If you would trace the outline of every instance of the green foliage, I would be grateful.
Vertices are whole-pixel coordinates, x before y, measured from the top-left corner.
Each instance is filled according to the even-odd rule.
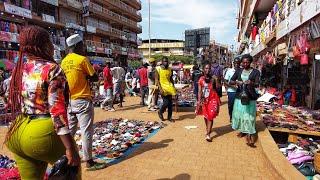
[[[132,61],[128,61],[128,66],[132,68],[137,69],[139,67],[140,67],[142,62],[138,60],[130,60]]]
[[[193,56],[180,56],[172,55],[168,57],[168,58],[171,63],[178,62],[182,62],[184,64],[193,64],[194,58]],[[152,57],[156,59],[157,61],[161,61],[164,56],[162,55],[153,55]]]

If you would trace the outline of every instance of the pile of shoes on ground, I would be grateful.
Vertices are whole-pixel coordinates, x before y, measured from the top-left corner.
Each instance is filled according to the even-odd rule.
[[[157,130],[162,128],[165,126],[163,123],[155,122],[147,122],[135,120],[119,119],[111,119],[105,121],[94,123],[93,148],[93,156],[97,158],[103,157],[107,159],[115,159],[123,156],[126,151],[131,147],[136,144],[142,143],[148,137],[150,133],[152,133]],[[75,139],[81,150],[81,132],[77,131]]]
[[[187,87],[189,88],[185,88],[178,91],[178,106],[183,107],[192,107],[194,106],[196,102],[196,98],[193,91],[192,87]]]
[[[320,148],[320,142],[319,140],[315,140],[311,138],[300,138],[300,136],[297,143],[278,144],[278,146],[289,162],[296,167],[296,169],[300,171],[303,175],[308,176],[313,176],[320,172],[317,172],[316,168],[314,166],[314,160],[315,154],[319,152]]]
[[[274,104],[269,104],[261,103],[259,104],[258,105],[258,113],[263,121],[268,127],[272,127],[287,128],[291,130],[295,130],[300,129],[298,130],[313,131],[320,131],[320,111],[315,111],[305,108],[301,108],[303,107],[298,108],[290,106],[281,106]]]
[[[2,155],[0,155],[0,179],[6,180],[8,179],[21,180],[20,175],[15,161],[10,159],[6,156]]]

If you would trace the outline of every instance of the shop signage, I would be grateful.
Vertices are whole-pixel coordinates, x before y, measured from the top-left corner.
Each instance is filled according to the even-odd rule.
[[[111,56],[112,53],[112,49],[106,48],[105,49],[105,54],[110,54]]]
[[[83,17],[85,17],[89,16],[90,1],[91,0],[84,0],[82,1],[83,9]]]
[[[40,0],[43,2],[56,6],[58,6],[58,0]]]
[[[5,12],[17,15],[23,17],[27,18],[32,19],[32,14],[30,10],[23,8],[13,5],[5,3],[4,2]]]
[[[66,23],[66,28],[70,28],[78,30],[85,31],[85,27],[72,23]]]
[[[86,28],[87,32],[94,33],[96,33],[96,27],[91,26],[87,25]]]
[[[43,14],[42,15],[42,19],[43,21],[55,24],[56,22],[55,21],[55,17],[49,15]]]
[[[288,31],[288,23],[290,23],[286,20],[285,20],[281,22],[276,29],[276,39],[278,40],[286,35]]]
[[[302,2],[300,6],[301,6],[301,17],[302,17],[301,21],[303,21],[300,23],[303,23],[309,20],[318,14],[319,14],[320,9],[318,7],[318,3],[320,2],[314,2],[319,0],[306,0]]]
[[[96,50],[97,53],[105,53],[105,49],[103,48],[97,47]]]

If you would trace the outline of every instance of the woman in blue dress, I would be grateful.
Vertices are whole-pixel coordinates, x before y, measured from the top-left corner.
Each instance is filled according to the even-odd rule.
[[[238,137],[242,137],[246,134],[247,145],[251,147],[255,147],[256,121],[256,101],[258,97],[257,92],[256,94],[255,88],[258,87],[260,79],[260,73],[257,69],[251,68],[251,64],[253,60],[251,55],[246,54],[242,56],[241,60],[243,68],[236,71],[235,75],[231,79],[230,84],[237,85],[238,87],[236,98],[234,104],[232,119],[232,129],[239,131]]]

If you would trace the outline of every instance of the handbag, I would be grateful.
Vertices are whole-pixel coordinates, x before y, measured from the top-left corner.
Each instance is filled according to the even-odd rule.
[[[62,156],[53,166],[51,172],[50,171],[48,180],[74,180],[78,179],[79,166],[69,166],[68,164],[68,160],[66,156]]]
[[[316,39],[320,37],[320,29],[319,24],[312,20],[310,24],[310,34],[312,39]]]
[[[286,43],[282,43],[277,46],[277,51],[278,55],[286,55],[288,52],[288,48]]]
[[[246,89],[246,85],[244,84],[243,83],[241,90],[241,91],[239,95],[240,101],[241,99],[241,104],[244,105],[249,105],[250,101],[250,99]]]

